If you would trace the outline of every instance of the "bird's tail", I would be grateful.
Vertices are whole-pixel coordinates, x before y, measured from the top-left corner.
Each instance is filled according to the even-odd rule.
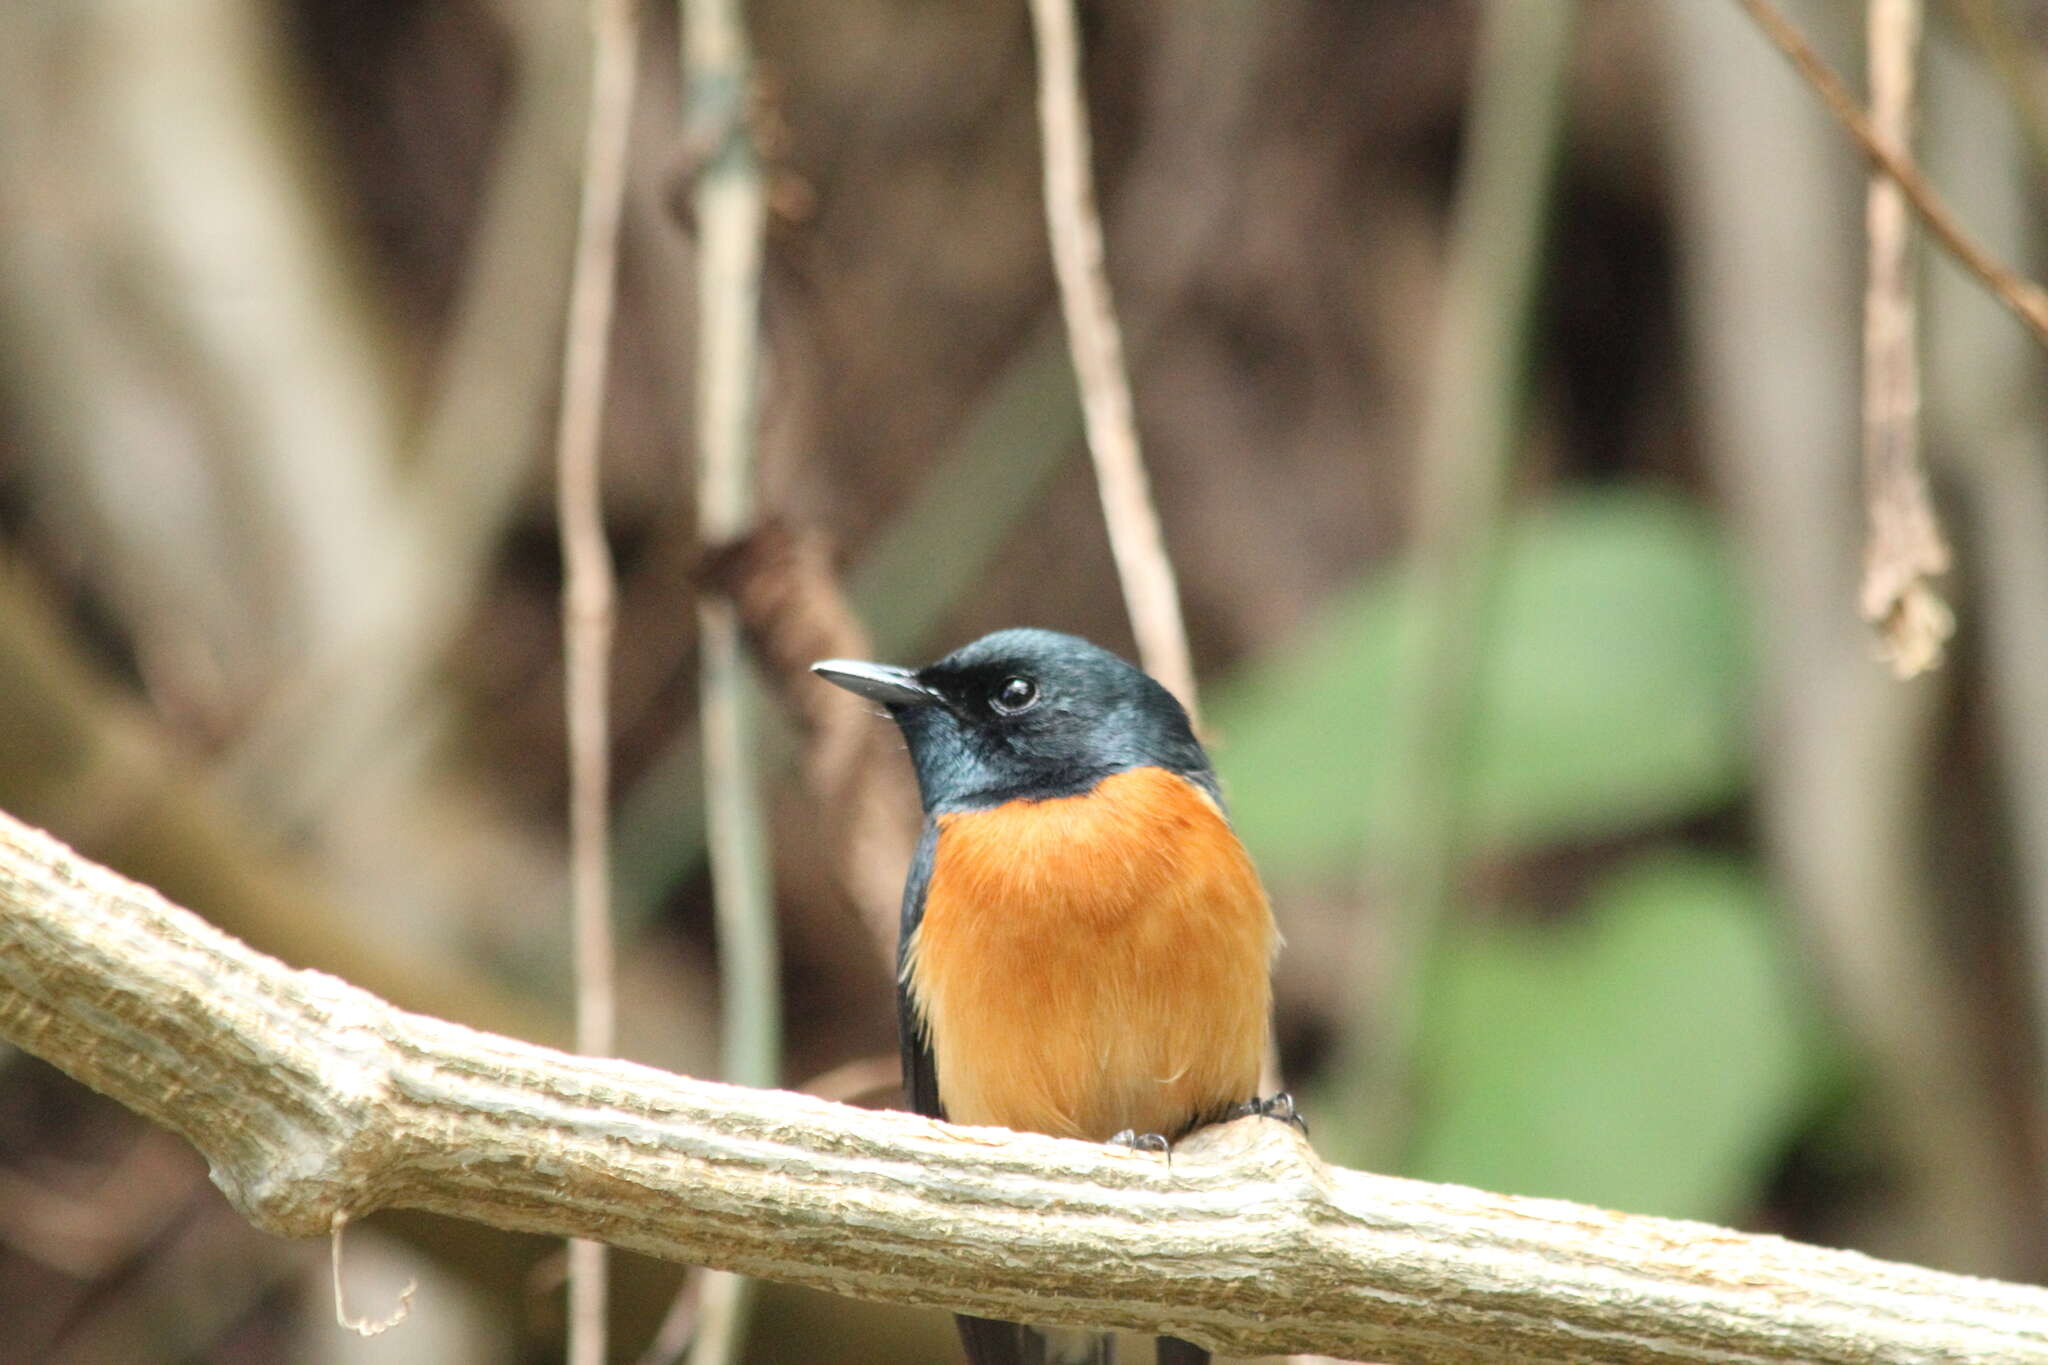
[[[962,1315],[956,1318],[970,1365],[1116,1365],[1116,1342],[1114,1333],[1072,1328],[1038,1328]],[[1173,1337],[1158,1338],[1157,1365],[1210,1365],[1209,1351]]]
[[[961,1315],[956,1318],[970,1365],[1116,1365],[1115,1334],[1076,1328],[1039,1328]]]

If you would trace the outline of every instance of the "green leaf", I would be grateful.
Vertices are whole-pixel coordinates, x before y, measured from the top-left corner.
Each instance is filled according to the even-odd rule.
[[[1512,845],[1601,836],[1687,816],[1728,802],[1744,783],[1747,673],[1739,599],[1714,529],[1704,514],[1676,496],[1640,490],[1561,495],[1515,523],[1501,539],[1494,607],[1484,627],[1469,754],[1470,837],[1479,844]],[[1384,800],[1386,729],[1402,611],[1413,609],[1404,582],[1385,576],[1336,601],[1299,647],[1274,654],[1213,693],[1209,710],[1234,817],[1258,858],[1276,878],[1356,871]]]
[[[1596,888],[1581,912],[1562,924],[1468,923],[1449,932],[1429,975],[1420,1056],[1422,1099],[1409,1173],[1418,1177],[1648,1213],[1725,1222],[1741,1216],[1807,1108],[1827,1058],[1816,1022],[1806,1009],[1793,954],[1757,874],[1745,865],[1696,854],[1668,852],[1646,855]]]

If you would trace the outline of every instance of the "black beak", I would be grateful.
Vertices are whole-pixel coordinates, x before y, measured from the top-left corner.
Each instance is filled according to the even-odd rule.
[[[918,680],[912,670],[895,666],[854,660],[832,659],[811,664],[812,671],[824,680],[864,698],[890,706],[915,706],[931,704],[938,700],[937,694]]]

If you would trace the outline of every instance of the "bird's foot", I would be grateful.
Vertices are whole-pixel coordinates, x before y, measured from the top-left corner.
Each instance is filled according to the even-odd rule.
[[[1110,1140],[1112,1144],[1135,1151],[1154,1152],[1163,1156],[1169,1168],[1171,1167],[1171,1142],[1164,1134],[1154,1132],[1141,1134],[1132,1129],[1125,1129],[1114,1135]]]
[[[1238,1106],[1230,1117],[1237,1118],[1255,1116],[1271,1118],[1297,1128],[1304,1136],[1308,1135],[1308,1125],[1297,1109],[1291,1094],[1283,1091],[1268,1097],[1255,1096]]]

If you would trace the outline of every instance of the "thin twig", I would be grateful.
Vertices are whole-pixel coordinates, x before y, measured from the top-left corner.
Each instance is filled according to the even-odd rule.
[[[1928,581],[1950,568],[1950,553],[1929,500],[1919,446],[1921,392],[1911,256],[1912,224],[1900,182],[1873,168],[1867,191],[1868,272],[1864,322],[1863,430],[1866,496],[1870,521],[1860,609],[1879,631],[1881,652],[1902,679],[1938,665],[1954,617]],[[1867,17],[1873,130],[1889,147],[1909,148],[1912,140],[1915,74],[1922,21],[1921,0],[1872,0]]]
[[[726,545],[746,532],[753,519],[752,490],[758,360],[758,309],[764,203],[761,175],[745,118],[728,122],[729,136],[699,177],[696,198],[699,274],[696,399],[698,528],[701,544]],[[751,738],[741,697],[745,681],[735,612],[724,597],[708,593],[699,604],[703,655],[703,718],[710,849],[725,990],[724,1070],[729,1080],[771,1085],[779,1064],[779,995],[775,974],[774,927]],[[745,99],[751,63],[735,0],[688,0],[684,7],[685,67],[693,120],[713,117],[696,106]]]
[[[1140,450],[1122,340],[1104,267],[1104,242],[1093,189],[1088,121],[1081,87],[1079,42],[1072,0],[1030,0],[1038,60],[1038,108],[1043,144],[1045,203],[1054,264],[1107,529],[1142,665],[1194,714],[1197,700],[1193,667],[1175,579]]]
[[[1493,548],[1517,445],[1526,373],[1525,348],[1536,298],[1565,102],[1565,80],[1577,7],[1568,0],[1490,0],[1482,21],[1466,145],[1454,207],[1448,268],[1418,460],[1413,549],[1417,596],[1402,654],[1383,839],[1371,852],[1381,924],[1357,970],[1371,985],[1351,1026],[1352,1052],[1335,1095],[1345,1158],[1375,1164],[1394,1159],[1407,1130],[1409,1072],[1419,1020],[1418,979],[1453,895],[1465,788],[1461,770],[1492,573]]]
[[[1894,180],[1937,240],[2020,320],[2043,346],[2048,346],[2048,292],[2006,265],[1969,234],[1910,157],[1873,125],[1847,87],[1772,0],[1737,0],[1805,79],[1874,164]]]
[[[696,344],[696,493],[700,544],[719,546],[741,537],[752,522],[759,335],[759,297],[765,211],[764,185],[746,106],[752,87],[752,58],[738,0],[683,0],[681,16],[687,140],[691,130],[717,130],[697,176],[695,198],[699,280]],[[736,611],[729,601],[708,591],[699,596],[700,702],[708,847],[721,975],[722,1069],[726,1080],[757,1086],[774,1085],[779,1074],[781,1009],[774,906],[755,758],[758,749]],[[747,1281],[723,1274],[707,1276],[699,1287],[691,1365],[722,1365],[739,1357],[751,1292]]]
[[[347,1309],[342,1277],[344,1257],[343,1235],[350,1216],[344,1211],[337,1211],[333,1217],[330,1230],[330,1268],[336,1321],[339,1326],[364,1338],[379,1336],[403,1322],[409,1314],[412,1301],[418,1287],[417,1279],[410,1279],[400,1292],[394,1309],[385,1318],[375,1319],[350,1314]]]
[[[621,214],[635,83],[638,24],[636,0],[592,0],[592,80],[583,187],[563,356],[563,393],[557,453],[559,523],[564,572],[563,607],[570,792],[570,853],[578,1051],[606,1055],[614,1048],[613,954],[608,873],[608,663],[615,613],[615,578],[603,526],[599,463]],[[572,1365],[601,1365],[606,1357],[606,1264],[603,1244],[578,1239],[569,1243],[569,1359]]]
[[[614,575],[603,527],[598,461],[615,283],[617,230],[626,176],[626,139],[633,95],[637,21],[634,0],[596,0],[592,108],[584,189],[564,355],[564,387],[558,450],[558,491],[561,543],[565,574],[564,617],[571,766],[571,827],[578,991],[577,1036],[579,1051],[607,1054],[613,1046],[612,962],[606,870],[608,753],[607,670],[615,601]]]

